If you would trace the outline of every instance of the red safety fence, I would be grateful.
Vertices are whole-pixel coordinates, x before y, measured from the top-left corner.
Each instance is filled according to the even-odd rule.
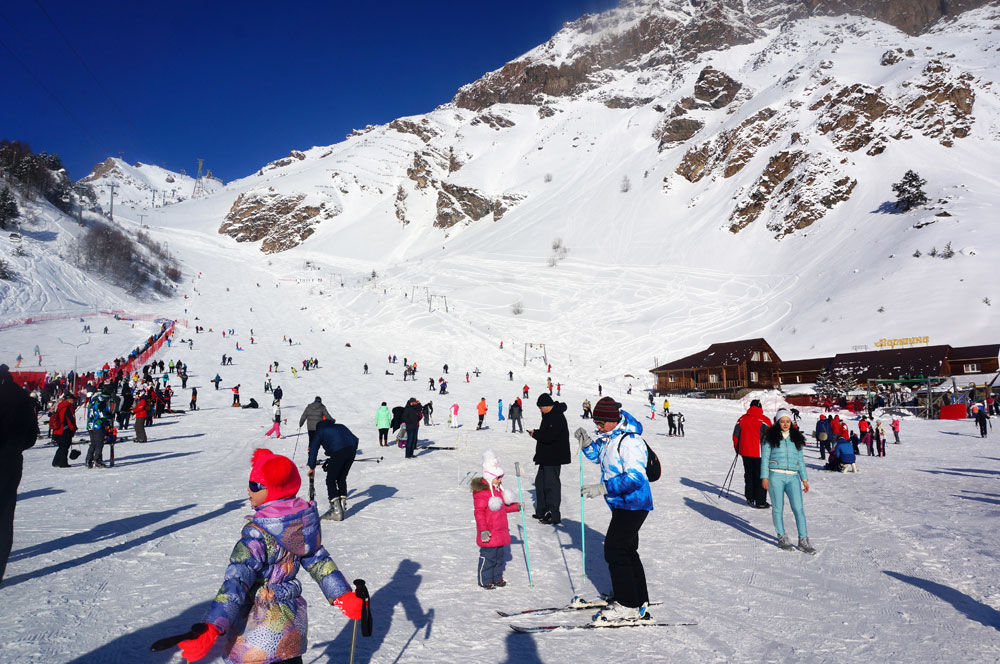
[[[165,321],[165,323],[169,323],[164,331],[146,349],[117,368],[112,368],[110,372],[97,381],[97,385],[110,379],[120,371],[129,374],[137,372],[160,350],[167,339],[175,332],[175,321]],[[26,389],[30,390],[43,387],[46,383],[48,372],[40,371],[27,371],[13,370],[11,374],[14,382]],[[78,380],[76,384],[76,391],[77,397],[85,389],[85,381]]]
[[[947,419],[951,420],[966,419],[967,415],[967,406],[964,404],[958,403],[960,404],[950,404],[941,406],[939,415],[939,419]]]

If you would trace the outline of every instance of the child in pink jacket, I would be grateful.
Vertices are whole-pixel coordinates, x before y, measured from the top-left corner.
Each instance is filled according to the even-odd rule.
[[[509,531],[507,514],[520,509],[513,493],[503,488],[501,484],[503,472],[495,452],[490,448],[483,452],[483,475],[472,479],[471,484],[477,530],[477,542],[480,552],[477,571],[478,586],[490,590],[507,585],[502,576],[511,540]]]

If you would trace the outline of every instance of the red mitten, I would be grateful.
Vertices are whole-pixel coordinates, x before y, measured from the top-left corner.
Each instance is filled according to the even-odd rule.
[[[350,591],[335,599],[333,603],[339,608],[346,617],[353,620],[360,620],[362,612],[363,600],[356,595],[354,591]]]
[[[195,638],[179,642],[178,646],[182,652],[182,656],[189,662],[193,662],[203,658],[208,652],[214,644],[221,632],[217,627],[211,624],[206,624],[207,629],[202,634]]]

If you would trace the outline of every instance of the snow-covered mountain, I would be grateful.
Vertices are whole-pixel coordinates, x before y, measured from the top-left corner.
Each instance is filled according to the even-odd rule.
[[[107,210],[110,206],[111,187],[114,186],[114,204],[135,208],[152,208],[175,203],[200,195],[206,195],[222,190],[222,181],[209,175],[198,178],[174,172],[158,166],[140,163],[130,165],[122,159],[111,157],[94,166],[90,174],[79,181],[94,188],[99,203]]]
[[[152,211],[147,222],[179,231],[227,235],[271,255],[284,252],[292,265],[307,259],[359,277],[371,273],[447,295],[485,330],[502,329],[529,337],[558,321],[566,341],[584,354],[626,337],[635,348],[621,358],[622,366],[693,350],[712,341],[764,335],[787,357],[827,353],[889,335],[930,336],[943,343],[981,343],[1000,332],[991,308],[998,233],[989,214],[997,198],[992,172],[1000,130],[1000,103],[996,92],[998,3],[738,0],[626,0],[617,8],[568,23],[546,43],[459,90],[453,101],[428,113],[358,130],[336,145],[294,151],[211,195]],[[930,205],[905,214],[895,214],[891,186],[910,168],[925,178]],[[600,313],[582,306],[598,292],[610,305]]]

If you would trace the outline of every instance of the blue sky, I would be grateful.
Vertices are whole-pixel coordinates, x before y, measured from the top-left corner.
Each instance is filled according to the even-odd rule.
[[[192,2],[85,2],[60,0],[15,0],[0,4],[0,82],[0,137],[28,142],[34,150],[60,153],[74,180],[86,175],[94,164],[111,155],[193,173],[198,156],[225,181],[250,174],[261,165],[297,149],[338,142],[352,129],[424,112],[450,100],[457,88],[547,40],[564,22],[617,5],[617,0],[510,0],[503,2]]]

